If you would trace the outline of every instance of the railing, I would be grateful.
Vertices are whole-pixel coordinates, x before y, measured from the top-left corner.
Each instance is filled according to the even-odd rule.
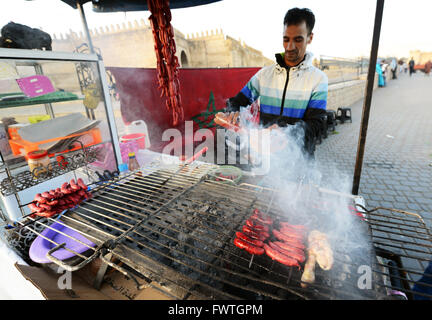
[[[333,84],[358,79],[362,74],[366,74],[368,70],[369,59],[366,58],[350,59],[326,56],[320,56],[319,64],[318,67],[327,74],[329,80],[329,84]]]

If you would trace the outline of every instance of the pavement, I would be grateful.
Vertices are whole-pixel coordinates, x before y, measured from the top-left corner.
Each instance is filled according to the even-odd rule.
[[[380,206],[408,211],[421,215],[428,227],[432,230],[432,77],[426,77],[423,73],[418,73],[411,76],[407,74],[399,74],[397,79],[388,81],[386,87],[376,89],[373,94],[367,134],[365,151],[360,183],[359,194],[365,198],[368,210]],[[353,122],[338,123],[336,130],[337,134],[330,134],[316,149],[315,158],[321,166],[335,166],[343,173],[353,177],[356,158],[363,103],[363,99],[350,106],[345,106],[351,108]]]

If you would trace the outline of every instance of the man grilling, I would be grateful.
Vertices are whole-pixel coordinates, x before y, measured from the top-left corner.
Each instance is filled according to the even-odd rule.
[[[298,127],[304,129],[304,149],[307,154],[313,156],[315,149],[315,141],[321,129],[322,123],[321,117],[326,114],[326,110],[328,87],[328,79],[325,73],[312,65],[312,55],[306,51],[307,45],[311,43],[313,36],[312,32],[315,22],[314,14],[309,9],[292,8],[286,14],[284,20],[283,42],[284,52],[276,54],[276,64],[263,68],[256,73],[236,96],[227,100],[227,112],[239,111],[240,107],[250,105],[260,97],[260,123],[265,127],[283,127],[298,123]]]

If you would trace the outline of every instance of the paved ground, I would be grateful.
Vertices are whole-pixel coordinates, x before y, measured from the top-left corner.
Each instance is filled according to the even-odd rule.
[[[403,74],[397,79],[389,81],[387,87],[376,89],[373,94],[359,194],[363,196],[366,200],[368,208],[380,206],[404,210],[420,214],[431,229],[432,223],[432,91],[432,77],[426,77],[423,73],[411,76]],[[357,149],[363,103],[363,99],[351,106],[353,118],[353,123],[338,124],[336,128],[337,134],[330,135],[321,145],[317,146],[316,158],[322,165],[336,163],[337,167],[343,172],[353,176]]]

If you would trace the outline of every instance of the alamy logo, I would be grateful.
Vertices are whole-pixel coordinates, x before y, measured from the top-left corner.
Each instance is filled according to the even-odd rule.
[[[366,265],[362,265],[358,267],[357,273],[360,274],[359,279],[358,277],[357,285],[359,289],[363,290],[368,289],[366,290],[372,289],[372,271],[370,266]]]
[[[57,271],[58,274],[61,274],[57,282],[57,285],[60,290],[71,290],[72,288],[72,272],[66,270],[61,267],[59,267]]]

